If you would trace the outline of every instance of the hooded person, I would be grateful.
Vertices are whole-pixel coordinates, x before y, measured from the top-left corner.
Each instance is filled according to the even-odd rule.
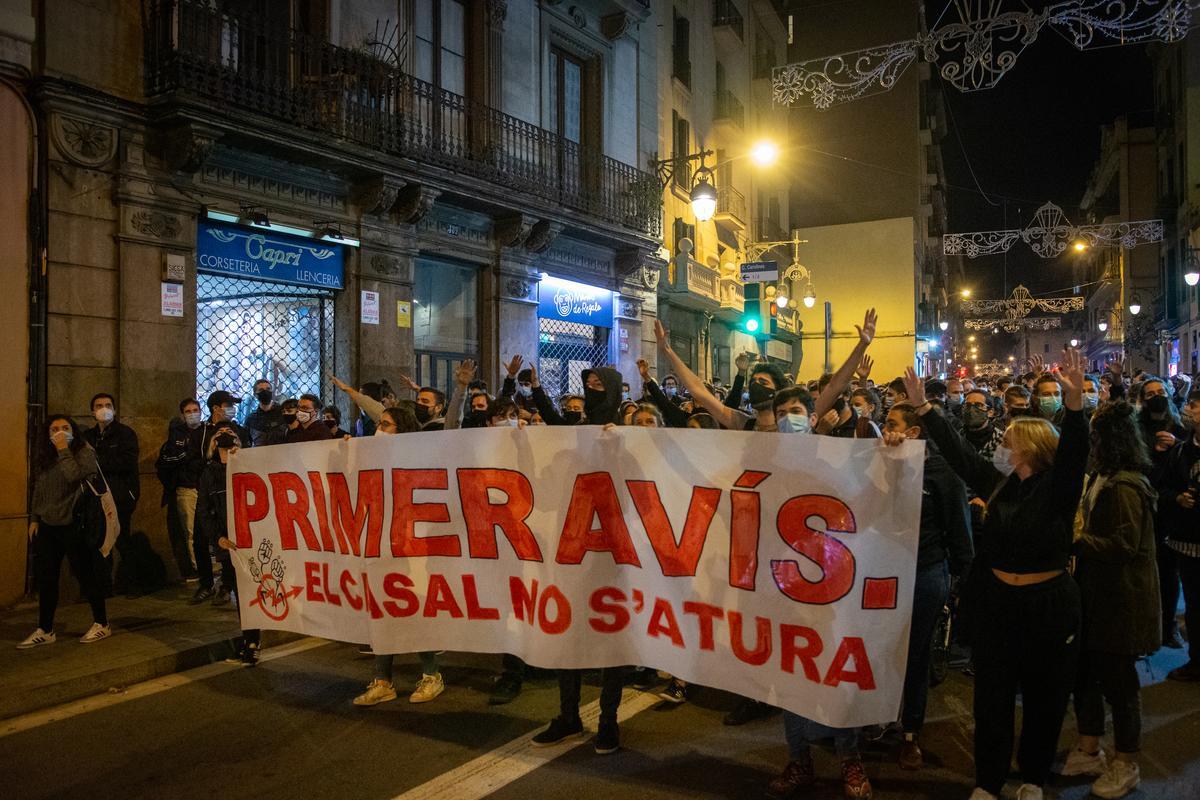
[[[623,379],[620,372],[610,367],[589,368],[582,371],[581,376],[584,387],[582,402],[565,403],[562,412],[554,408],[540,383],[536,368],[530,366],[533,399],[540,415],[547,425],[591,424],[595,425],[620,424],[621,420],[622,387]]]

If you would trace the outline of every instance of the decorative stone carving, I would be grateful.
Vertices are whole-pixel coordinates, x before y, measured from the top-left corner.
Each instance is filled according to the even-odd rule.
[[[624,36],[629,33],[633,22],[628,12],[622,11],[602,17],[600,26],[602,34],[610,40],[616,40]]]
[[[639,303],[632,301],[626,300],[622,298],[620,305],[620,316],[627,319],[638,319],[640,315],[641,307]]]
[[[525,242],[525,249],[532,253],[541,253],[548,249],[563,228],[562,224],[546,220],[542,220],[534,224]]]
[[[80,166],[91,168],[96,168],[104,165],[116,155],[117,147],[117,136],[115,128],[78,117],[57,114],[53,117],[51,129],[57,148],[67,160]]]
[[[175,239],[179,236],[182,226],[178,217],[160,212],[143,210],[134,212],[130,218],[130,225],[133,230],[143,235],[158,238]]]
[[[383,215],[388,214],[396,203],[399,193],[405,186],[405,181],[386,175],[379,175],[361,184],[355,188],[355,202],[362,208],[364,215]]]
[[[496,219],[494,227],[495,238],[498,245],[506,248],[517,247],[526,241],[535,222],[536,218],[523,214],[515,214],[511,216]]]
[[[167,132],[164,137],[162,152],[164,163],[169,171],[193,174],[200,170],[212,153],[220,136],[217,132],[188,124],[179,126]]]
[[[490,27],[499,31],[503,31],[507,13],[508,0],[486,0],[485,5],[486,19]]]
[[[577,27],[581,29],[586,28],[586,17],[583,11],[577,6],[572,6],[568,9],[567,13]]]
[[[396,223],[414,224],[418,223],[429,213],[440,194],[440,190],[418,184],[409,184],[401,190],[393,208],[393,218]]]
[[[653,291],[657,289],[661,275],[663,263],[654,253],[641,249],[622,250],[617,256],[616,265],[619,276],[624,277],[627,282],[638,288]]]
[[[398,275],[401,271],[401,262],[398,257],[377,253],[370,256],[369,263],[371,270],[377,274],[384,276],[393,276]]]
[[[506,280],[504,285],[506,296],[513,299],[524,300],[532,299],[534,292],[534,287],[532,283],[515,277],[511,277]]]

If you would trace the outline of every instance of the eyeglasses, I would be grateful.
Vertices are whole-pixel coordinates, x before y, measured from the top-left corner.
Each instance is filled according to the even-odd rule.
[[[981,402],[966,402],[964,405],[967,407],[972,407],[980,409],[986,409],[988,404]]]

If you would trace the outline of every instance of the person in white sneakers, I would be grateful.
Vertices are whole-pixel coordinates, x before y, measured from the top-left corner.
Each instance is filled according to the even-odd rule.
[[[87,501],[85,481],[99,489],[99,473],[95,450],[85,442],[73,420],[65,415],[53,415],[47,421],[36,451],[34,485],[28,534],[34,549],[39,600],[39,627],[17,646],[21,650],[55,643],[54,619],[58,601],[58,590],[63,556],[67,557],[91,606],[94,622],[80,641],[86,644],[107,638],[112,634],[107,618],[102,576],[105,563],[97,547],[104,533],[86,529],[84,510]]]

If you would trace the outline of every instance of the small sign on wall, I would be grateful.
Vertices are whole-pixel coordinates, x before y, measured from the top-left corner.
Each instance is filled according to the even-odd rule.
[[[184,317],[183,284],[168,282],[161,282],[161,315],[171,317]]]
[[[361,291],[361,322],[365,324],[379,325],[380,320],[379,293],[370,291]]]
[[[412,328],[411,307],[411,301],[398,300],[396,303],[396,311],[397,327],[402,328]]]

